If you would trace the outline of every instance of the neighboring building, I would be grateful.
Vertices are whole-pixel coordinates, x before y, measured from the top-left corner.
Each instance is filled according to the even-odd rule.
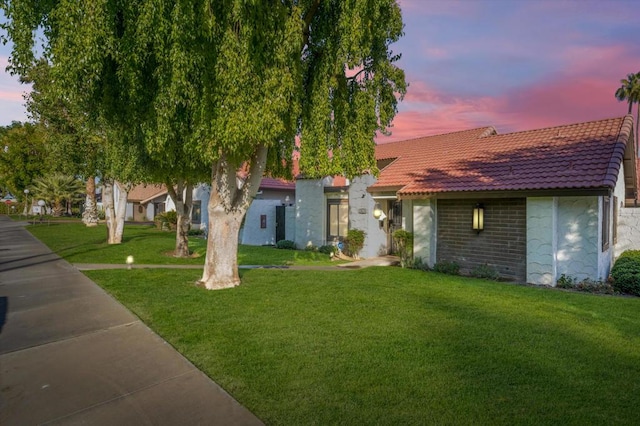
[[[245,216],[243,226],[240,233],[240,243],[250,245],[272,245],[281,240],[293,240],[295,231],[295,183],[267,177],[262,179],[258,192]]]
[[[240,243],[251,245],[273,245],[281,239],[293,239],[295,220],[294,212],[295,184],[283,180],[263,177],[258,192],[247,213],[240,234]],[[126,219],[138,222],[153,221],[156,215],[166,211],[175,210],[175,205],[169,196],[165,185],[143,184],[134,187],[128,195]],[[208,222],[207,206],[210,194],[210,186],[205,184],[200,184],[193,188],[193,207],[191,215],[192,227],[196,229],[206,229]]]
[[[636,152],[631,116],[500,135],[491,127],[483,128],[378,145],[375,152],[380,174],[378,178],[368,175],[338,184],[335,179],[313,180],[299,179],[296,183],[296,220],[295,240],[299,246],[326,244],[341,240],[349,227],[366,231],[366,241],[360,256],[370,257],[394,252],[392,233],[397,229],[405,229],[414,233],[414,254],[432,267],[436,262],[455,261],[465,273],[485,265],[496,270],[504,279],[553,286],[562,274],[581,279],[607,279],[614,257],[618,231],[618,218],[625,207],[637,204]],[[483,229],[473,229],[473,215],[483,213]],[[374,207],[379,207],[383,214],[379,220],[373,217]],[[632,226],[637,226],[636,242],[640,236],[640,216]]]

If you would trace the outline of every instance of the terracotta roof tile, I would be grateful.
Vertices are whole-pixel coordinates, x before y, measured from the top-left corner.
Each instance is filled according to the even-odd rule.
[[[128,201],[133,202],[138,202],[166,194],[167,192],[165,185],[149,184],[141,184],[137,185],[130,190],[128,194]]]
[[[618,118],[498,135],[493,128],[476,129],[380,145],[376,147],[376,158],[380,160],[394,158],[395,160],[381,171],[378,182],[369,189],[379,191],[386,187],[401,186],[400,195],[412,195],[447,192],[473,191],[563,189],[578,188],[584,189],[614,187],[632,125],[631,116]]]
[[[272,178],[268,177],[264,177],[261,181],[260,186],[261,189],[290,190],[295,190],[295,182],[289,181],[282,179]]]

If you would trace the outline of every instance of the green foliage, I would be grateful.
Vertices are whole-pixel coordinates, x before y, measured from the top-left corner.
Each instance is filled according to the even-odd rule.
[[[163,228],[175,229],[177,225],[177,213],[174,209],[170,211],[168,211],[161,213],[157,214],[154,218],[154,223],[158,229],[165,229]]]
[[[63,212],[65,202],[71,202],[83,200],[83,193],[85,189],[84,183],[72,176],[68,176],[60,173],[52,173],[38,178],[33,181],[32,192],[34,197],[40,198],[51,204],[54,216],[60,216]]]
[[[412,269],[422,270],[423,271],[427,271],[431,270],[427,262],[424,261],[422,257],[416,257],[418,258],[414,258],[410,265],[408,267]]]
[[[318,252],[318,247],[312,244],[308,244],[304,249],[306,251],[314,252]]]
[[[393,238],[398,252],[400,257],[400,265],[404,268],[412,266],[413,258],[413,234],[403,229],[398,229],[393,234]]]
[[[302,135],[301,168],[306,175],[322,176],[336,172],[354,176],[366,169],[375,170],[373,137],[378,130],[385,133],[407,88],[403,71],[395,65],[400,57],[389,48],[402,34],[403,26],[400,8],[396,1],[380,0],[346,2],[212,2],[201,0],[186,2],[159,2],[155,0],[82,2],[71,7],[65,2],[43,2],[32,0],[2,2],[8,36],[14,43],[10,69],[25,77],[37,61],[34,51],[53,61],[41,89],[51,101],[59,94],[96,124],[101,120],[120,137],[120,145],[145,147],[142,163],[150,161],[164,171],[173,169],[170,163],[175,156],[185,160],[213,162],[224,159],[237,168],[253,157],[258,146],[268,147],[267,170],[271,174],[289,174],[296,133]],[[34,36],[38,27],[46,33],[46,43],[34,50]],[[198,164],[188,163],[187,168],[198,169]]]
[[[346,236],[344,240],[344,244],[345,246],[344,250],[346,254],[353,257],[357,257],[364,244],[366,234],[364,231],[357,229],[349,229]]]
[[[471,270],[470,275],[474,277],[486,279],[495,281],[499,280],[500,276],[498,272],[495,267],[490,266],[487,264],[483,264],[477,266]]]
[[[323,245],[318,248],[318,251],[321,253],[330,255],[334,255],[338,252],[338,248],[334,245]]]
[[[557,281],[556,286],[559,288],[584,292],[602,294],[608,294],[612,295],[618,293],[609,282],[596,281],[588,279],[578,281],[576,277],[570,276],[565,274],[561,274]]]
[[[288,240],[281,240],[276,243],[276,248],[280,249],[291,250],[295,250],[296,246],[295,242]]]
[[[29,189],[35,179],[48,172],[51,163],[45,139],[45,131],[42,126],[26,123],[13,122],[10,126],[0,128],[0,191],[9,191],[17,197],[22,197],[24,189]]]
[[[450,275],[459,275],[460,268],[459,264],[454,261],[443,260],[434,264],[433,271],[442,273]]]
[[[613,288],[620,293],[635,295],[640,297],[640,250],[627,250],[617,259],[611,271],[611,276],[613,280]]]

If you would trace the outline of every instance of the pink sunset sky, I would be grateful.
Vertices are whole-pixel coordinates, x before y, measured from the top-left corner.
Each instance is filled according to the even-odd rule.
[[[628,73],[640,71],[640,45],[637,41],[640,28],[640,14],[635,0],[459,0],[400,0],[405,26],[405,36],[391,48],[403,56],[398,65],[405,70],[409,88],[393,124],[391,137],[378,136],[379,143],[492,125],[501,133],[621,116],[627,112],[627,105],[615,99],[614,92]],[[15,78],[3,71],[0,75],[0,125],[27,120],[22,93],[29,88],[21,86]],[[0,69],[6,67],[10,46],[0,46]]]

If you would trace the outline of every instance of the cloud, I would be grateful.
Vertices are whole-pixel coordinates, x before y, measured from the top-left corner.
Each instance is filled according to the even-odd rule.
[[[619,85],[619,80],[631,72],[640,71],[640,60],[634,53],[634,46],[620,44],[607,46],[568,46],[553,53],[563,57],[562,66],[533,81],[517,86],[507,86],[491,95],[464,93],[453,93],[429,84],[425,81],[429,76],[411,81],[407,94],[393,123],[391,136],[378,136],[377,141],[381,143],[486,126],[493,126],[503,133],[609,118],[626,114],[628,105],[615,99],[614,94]]]

